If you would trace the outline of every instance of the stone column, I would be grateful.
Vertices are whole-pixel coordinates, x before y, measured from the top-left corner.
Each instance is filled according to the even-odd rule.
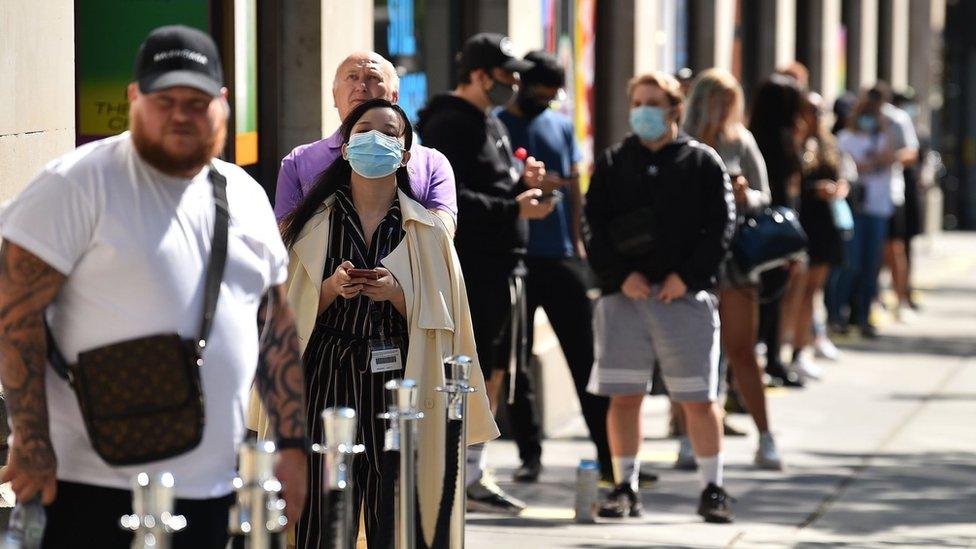
[[[322,84],[320,95],[320,102],[322,107],[321,120],[321,137],[329,135],[337,129],[340,123],[332,94],[332,83],[337,66],[351,52],[362,50],[371,50],[373,46],[373,2],[360,0],[321,0],[321,37],[320,48],[321,56],[320,67]]]
[[[0,2],[0,136],[0,201],[4,201],[18,193],[47,162],[72,149],[75,143],[74,1],[70,0],[49,0],[41,3],[12,1]]]

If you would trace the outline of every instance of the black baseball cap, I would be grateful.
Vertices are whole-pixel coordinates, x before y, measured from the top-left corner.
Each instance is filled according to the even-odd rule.
[[[511,40],[506,36],[495,33],[480,33],[471,37],[464,45],[459,57],[459,65],[466,71],[471,71],[479,69],[489,70],[497,67],[510,72],[524,72],[534,67],[532,63],[515,57],[512,51]]]
[[[134,77],[141,93],[150,93],[177,86],[185,86],[198,89],[214,97],[219,96],[223,83],[222,65],[218,50],[212,38],[207,34],[197,29],[181,25],[158,27],[150,33],[137,52],[134,70]]]

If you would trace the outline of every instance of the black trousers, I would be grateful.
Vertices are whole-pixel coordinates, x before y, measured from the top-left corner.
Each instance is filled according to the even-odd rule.
[[[365,451],[354,457],[352,467],[351,530],[348,534],[354,541],[358,535],[360,512],[362,508],[368,545],[372,549],[388,549],[394,546],[394,500],[397,469],[386,467],[389,458],[383,448],[387,421],[376,417],[387,409],[385,383],[403,376],[403,370],[374,373],[369,370],[369,347],[365,341],[353,342],[329,334],[328,329],[317,326],[310,339],[304,359],[307,402],[307,422],[313,441],[323,441],[322,410],[331,407],[350,407],[357,413],[357,442],[365,445]],[[307,502],[296,528],[297,547],[301,549],[315,549],[328,546],[332,525],[329,521],[327,496],[324,485],[323,456],[314,452],[309,455],[310,476]],[[407,348],[400,346],[402,359],[406,360]]]
[[[133,539],[133,533],[120,529],[119,520],[122,515],[132,513],[132,493],[127,490],[115,489],[70,482],[58,481],[56,500],[46,508],[47,522],[42,546],[46,549],[129,549]],[[232,494],[221,498],[198,500],[177,499],[175,512],[187,518],[187,528],[173,537],[172,544],[173,549],[225,549],[228,541],[228,528],[229,510],[235,499]]]
[[[510,329],[512,317],[512,310],[510,281],[518,266],[518,260],[505,257],[493,264],[463,267],[468,299],[479,362],[486,382],[495,370],[505,370],[509,368],[511,353],[511,336]]]
[[[576,390],[591,439],[596,446],[602,474],[612,475],[611,458],[607,438],[606,420],[609,398],[589,394],[586,390],[594,360],[592,321],[592,305],[587,295],[587,266],[578,258],[530,258],[526,260],[528,270],[527,291],[528,313],[528,348],[532,350],[533,320],[537,308],[542,307],[548,317],[565,356]],[[541,458],[541,431],[536,413],[534,391],[525,368],[520,368],[517,375],[514,401],[508,408],[510,426],[523,463]]]

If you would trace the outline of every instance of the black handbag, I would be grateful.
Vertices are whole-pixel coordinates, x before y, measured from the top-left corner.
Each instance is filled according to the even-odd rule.
[[[202,439],[204,430],[204,401],[200,373],[203,363],[202,354],[212,325],[227,256],[229,215],[226,194],[226,179],[211,165],[208,177],[212,184],[216,211],[211,251],[206,270],[204,302],[199,338],[183,339],[176,333],[157,334],[123,341],[81,352],[76,365],[68,365],[47,327],[48,357],[53,369],[71,385],[76,395],[89,438],[96,453],[110,465],[135,465],[164,459],[182,454],[196,447]]]
[[[654,249],[655,219],[653,208],[643,207],[618,216],[609,222],[607,229],[612,245],[618,254],[628,257],[639,257],[647,254]]]
[[[799,221],[796,211],[782,206],[769,208],[757,215],[746,218],[732,244],[732,257],[742,272],[754,276],[771,268],[782,265],[802,255],[807,245],[807,237]]]

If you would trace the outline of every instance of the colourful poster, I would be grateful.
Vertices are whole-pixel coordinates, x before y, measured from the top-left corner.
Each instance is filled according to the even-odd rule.
[[[79,144],[122,132],[128,128],[128,104],[126,96],[127,85],[132,81],[134,60],[138,47],[151,30],[159,26],[178,23],[206,30],[209,25],[209,0],[86,0],[75,3],[76,31],[76,88],[77,140]]]
[[[234,9],[234,77],[235,163],[244,166],[258,163],[258,130],[257,121],[258,101],[257,92],[258,88],[257,77],[257,0],[235,0]]]
[[[594,156],[592,118],[594,106],[593,99],[595,31],[595,0],[541,0],[543,19],[543,43],[546,50],[554,54],[566,71],[566,84],[565,93],[552,107],[573,119],[577,140],[583,157],[579,165],[582,187],[586,189]]]
[[[581,184],[584,192],[586,191],[595,155],[592,122],[594,106],[595,56],[596,32],[595,26],[596,18],[596,0],[576,0],[575,33],[575,54],[576,66],[574,83],[577,108],[574,113],[574,122],[577,139],[581,149],[583,158],[580,166]]]

